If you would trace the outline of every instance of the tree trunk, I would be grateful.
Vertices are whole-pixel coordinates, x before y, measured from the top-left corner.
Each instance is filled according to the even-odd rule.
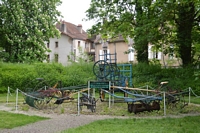
[[[191,39],[193,25],[194,21],[194,16],[195,12],[194,8],[194,3],[192,2],[188,3],[190,4],[184,5],[179,5],[178,13],[177,26],[177,43],[179,47],[179,53],[182,60],[182,64],[184,67],[192,64],[192,58],[193,58],[191,53],[192,51],[192,37]]]
[[[136,0],[136,13],[137,11],[136,20],[136,25],[135,30],[137,30],[134,41],[135,41],[135,48],[137,52],[137,58],[138,62],[143,63],[147,63],[148,65],[148,42],[145,36],[147,36],[144,34],[148,33],[147,28],[146,30],[142,30],[142,27],[146,24],[143,21],[143,16],[144,14],[141,3],[140,2],[142,1]]]

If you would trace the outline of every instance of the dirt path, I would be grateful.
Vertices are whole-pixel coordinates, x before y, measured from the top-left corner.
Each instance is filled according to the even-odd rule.
[[[87,115],[67,114],[63,114],[49,113],[51,114],[41,112],[41,111],[36,110],[22,111],[17,111],[12,107],[8,107],[4,104],[0,104],[0,110],[3,110],[14,113],[18,113],[28,115],[34,115],[52,118],[47,120],[36,122],[37,123],[32,123],[24,126],[18,127],[12,129],[8,129],[0,130],[0,133],[58,133],[64,130],[65,130],[83,125],[88,124],[94,121],[99,120],[117,118],[147,118],[158,119],[162,118],[169,117],[177,118],[187,116],[195,116],[200,115],[200,114],[186,114],[175,116],[166,115],[168,116],[149,117],[140,117],[134,116],[134,115],[130,117],[121,116],[117,116],[99,115]]]

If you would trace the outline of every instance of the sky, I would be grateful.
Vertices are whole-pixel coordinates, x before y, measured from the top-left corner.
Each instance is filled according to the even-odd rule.
[[[90,4],[91,0],[62,0],[62,5],[57,8],[61,13],[63,17],[62,20],[66,20],[64,21],[69,22],[76,25],[81,24],[82,24],[83,31],[84,29],[85,31],[90,28],[95,24],[94,21],[85,21],[81,19],[86,18],[86,14],[85,12],[90,6]]]

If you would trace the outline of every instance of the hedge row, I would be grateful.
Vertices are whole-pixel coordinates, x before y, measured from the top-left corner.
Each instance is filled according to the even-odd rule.
[[[28,65],[30,64],[18,64],[4,63],[0,63],[0,93],[5,93],[8,86],[15,89],[18,88],[21,90],[25,91],[25,89],[31,87],[36,86],[35,79],[39,78],[43,78],[50,86],[54,86],[58,81],[62,81],[62,87],[81,85],[83,84],[86,85],[88,80],[95,80],[96,78],[93,73],[92,68],[94,63],[74,63],[68,66],[62,66],[61,64],[53,63],[52,64],[46,63],[39,63]],[[135,87],[140,87],[146,85],[156,88],[159,86],[159,82],[164,81],[169,81],[169,87],[173,90],[179,89],[183,90],[190,87],[195,91],[200,94],[199,89],[200,91],[200,82],[198,78],[200,74],[195,75],[200,71],[195,69],[190,68],[186,69],[180,68],[172,68],[164,69],[157,65],[152,65],[138,64],[134,64],[132,68],[133,68],[132,73],[133,77],[132,81]]]
[[[156,89],[157,88],[158,88],[160,82],[164,81],[168,81],[168,89],[175,90],[184,90],[189,88],[190,87],[195,91],[200,94],[200,79],[198,78],[200,75],[196,74],[200,72],[200,70],[192,68],[162,68],[158,65],[150,65],[148,66],[144,64],[138,64],[133,66],[133,81],[135,84],[135,86],[138,86],[149,85]]]
[[[87,84],[87,81],[95,78],[92,69],[93,64],[89,63],[79,64],[73,64],[66,67],[56,63],[50,64],[46,63],[42,63],[27,65],[29,64],[13,64],[9,63],[9,64],[5,63],[1,63],[0,66],[0,93],[5,92],[8,86],[11,88],[15,89],[17,88],[21,90],[25,91],[26,88],[30,88],[31,87],[36,86],[36,84],[31,84],[36,82],[34,81],[39,78],[45,80],[48,85],[53,86],[59,81],[62,81],[62,86],[73,86],[83,84]]]

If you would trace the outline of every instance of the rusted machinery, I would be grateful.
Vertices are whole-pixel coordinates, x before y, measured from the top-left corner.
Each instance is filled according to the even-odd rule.
[[[146,111],[151,112],[155,110],[159,111],[160,109],[160,105],[159,101],[154,101],[150,103],[138,102],[140,103],[127,103],[128,105],[128,112],[132,113],[132,112],[136,114],[137,113]]]
[[[97,102],[94,97],[93,97],[90,95],[86,93],[82,93],[82,96],[80,98],[80,102],[78,106],[80,107],[80,110],[82,110],[82,106],[87,106],[87,109],[89,109],[93,112],[97,111],[96,110],[96,102]]]
[[[38,78],[34,80],[29,84],[27,85],[29,86],[25,88],[26,93],[24,93],[24,97],[26,104],[27,104],[32,107],[39,109],[53,109],[57,107],[61,104],[66,100],[73,100],[74,98],[72,96],[80,90],[84,88],[87,88],[87,85],[74,86],[66,87],[62,87],[60,84],[60,87],[57,87],[58,83],[56,83],[52,88],[47,82],[47,81],[41,78]],[[72,92],[75,90],[77,92]],[[36,87],[35,85],[36,83]]]
[[[125,99],[125,102],[127,102],[128,108],[128,112],[132,113],[132,112],[136,114],[137,113],[146,111],[151,112],[155,110],[159,111],[160,109],[160,102],[162,99],[162,97],[153,96],[141,95],[141,97],[140,98],[136,98],[132,99],[128,98]]]
[[[133,96],[135,97],[128,97],[118,96],[109,92],[110,91],[104,90],[102,88],[102,92],[103,91],[110,95],[114,97],[123,99],[125,103],[126,102],[128,106],[128,112],[132,113],[132,112],[136,114],[137,113],[146,111],[150,112],[156,110],[160,110],[160,102],[162,99],[162,97],[157,96],[153,96],[137,94],[132,93],[122,89],[119,89]]]

